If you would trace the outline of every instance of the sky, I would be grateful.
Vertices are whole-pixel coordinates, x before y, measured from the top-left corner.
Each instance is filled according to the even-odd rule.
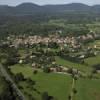
[[[90,5],[100,4],[100,0],[0,0],[0,5],[7,5],[14,6],[20,4],[24,2],[30,2],[35,3],[40,5],[51,4],[61,4],[74,3],[82,3]]]

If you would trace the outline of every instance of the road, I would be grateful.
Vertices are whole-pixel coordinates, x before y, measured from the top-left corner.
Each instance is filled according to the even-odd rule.
[[[5,79],[11,83],[12,85],[12,87],[17,94],[19,98],[19,100],[25,100],[25,98],[22,92],[20,91],[15,83],[7,72],[5,68],[0,64],[0,70],[2,74],[5,78]]]
[[[73,77],[72,86],[71,90],[72,88],[71,95],[71,100],[73,100],[73,96],[74,96],[73,90],[75,87],[75,80]]]

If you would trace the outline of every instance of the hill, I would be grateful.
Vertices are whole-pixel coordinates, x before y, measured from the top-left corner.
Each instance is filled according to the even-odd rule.
[[[81,3],[73,3],[69,4],[57,5],[47,5],[41,6],[36,4],[30,3],[23,3],[15,7],[13,7],[6,5],[2,6],[4,5],[0,5],[0,15],[21,15],[19,14],[23,15],[26,14],[31,15],[37,13],[41,13],[39,12],[43,13],[46,12],[44,13],[53,12],[66,12],[75,11],[86,12],[90,11],[88,12],[94,12],[99,13],[100,9],[100,5],[89,6]]]
[[[84,4],[78,3],[70,3],[72,4],[59,5],[47,5],[45,6],[48,10],[59,11],[57,12],[62,11],[60,12],[69,11],[86,11],[90,9],[90,6]]]

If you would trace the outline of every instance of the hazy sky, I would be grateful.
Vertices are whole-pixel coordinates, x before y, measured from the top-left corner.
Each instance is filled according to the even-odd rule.
[[[76,2],[88,4],[89,5],[100,4],[100,0],[0,0],[0,5],[13,5],[11,6],[17,5],[24,2],[32,2],[40,5],[49,4],[61,4],[74,3]]]

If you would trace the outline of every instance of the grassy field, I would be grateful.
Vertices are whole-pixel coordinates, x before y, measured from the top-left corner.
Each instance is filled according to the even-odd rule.
[[[17,73],[21,72],[23,73],[25,77],[30,77],[31,79],[36,81],[36,83],[35,88],[41,93],[45,92],[46,90],[50,96],[55,96],[53,97],[57,100],[67,100],[68,96],[70,92],[72,80],[70,76],[68,76],[60,74],[56,74],[52,73],[48,74],[42,72],[38,72],[38,74],[34,75],[31,67],[27,66],[24,66],[16,65],[12,67],[11,70],[12,72],[16,74]],[[34,92],[34,90],[27,89],[28,84],[25,82],[21,82],[20,85],[23,86],[24,90],[23,88],[23,93],[26,92],[32,94],[34,98],[35,96],[36,100],[40,100],[41,96],[41,94],[36,94],[38,93]]]
[[[74,100],[100,100],[100,84],[99,86],[100,80],[96,80],[84,79],[79,79],[76,83],[77,94],[75,95]]]
[[[72,61],[65,60],[57,56],[54,58],[56,59],[56,63],[61,65],[70,67],[79,69],[81,71],[89,73],[92,69],[90,66],[88,66],[76,63],[70,62]]]
[[[20,82],[20,84],[19,85],[23,87],[22,91],[24,92],[22,93],[27,93],[32,95],[36,100],[41,100],[41,94],[46,91],[47,91],[50,96],[54,96],[55,98],[55,100],[68,100],[68,96],[70,93],[71,92],[72,78],[69,76],[61,74],[56,74],[52,73],[48,74],[42,72],[38,72],[35,76],[33,73],[33,69],[27,65],[22,65],[24,66],[18,65],[14,65],[16,66],[11,67],[11,71],[15,74],[21,72],[22,72],[25,77],[29,77],[30,78],[36,82],[36,85],[34,87],[41,93],[38,93],[31,88],[27,88],[28,86],[29,85],[25,82]],[[74,95],[73,100],[100,100],[100,84],[99,86],[100,80],[98,79],[99,80],[93,79],[78,79],[76,82],[75,87],[77,91],[77,94]],[[26,95],[27,100],[30,100],[27,97]]]
[[[92,57],[85,59],[85,63],[86,63],[90,66],[92,66],[96,64],[99,64],[100,62],[100,54],[95,57]]]

